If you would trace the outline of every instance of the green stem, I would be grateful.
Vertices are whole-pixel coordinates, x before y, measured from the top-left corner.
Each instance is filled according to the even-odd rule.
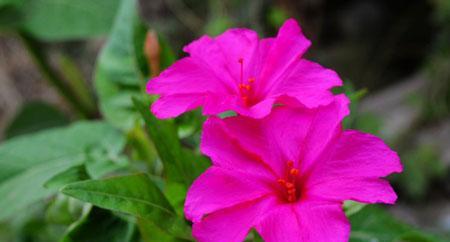
[[[41,73],[50,84],[53,85],[69,104],[84,117],[88,117],[92,115],[87,108],[79,102],[76,96],[73,92],[61,78],[57,74],[51,67],[48,61],[46,55],[42,51],[37,41],[33,38],[25,33],[19,32],[19,36],[31,57],[40,71]]]
[[[60,60],[60,65],[61,69],[65,76],[71,89],[75,94],[80,102],[82,102],[83,106],[87,108],[90,114],[97,113],[96,106],[96,102],[94,96],[90,90],[88,85],[81,72],[74,62],[66,55],[61,55]]]
[[[152,142],[147,135],[141,126],[136,125],[133,129],[129,131],[128,135],[128,139],[130,144],[135,150],[140,159],[146,162],[148,166],[150,173],[155,174],[153,173],[158,173],[157,165],[155,163],[157,159],[156,151]]]

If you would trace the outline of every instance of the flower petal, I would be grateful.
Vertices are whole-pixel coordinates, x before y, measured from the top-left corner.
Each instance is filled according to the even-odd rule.
[[[222,209],[246,202],[251,201],[266,195],[272,192],[269,188],[255,180],[249,178],[243,174],[235,171],[231,172],[221,168],[215,167],[211,167],[195,180],[189,190],[186,198],[184,210],[187,218],[194,222],[199,222],[203,216]]]
[[[223,81],[215,76],[212,72],[200,65],[198,61],[190,57],[186,57],[178,61],[162,73],[157,77],[150,80],[147,84],[147,92],[150,94],[157,94],[161,96],[153,105],[152,110],[158,118],[166,118],[175,117],[184,112],[194,109],[199,106],[205,104],[203,103],[214,95],[222,97],[228,97],[233,91],[225,85]]]
[[[336,242],[344,242],[348,241],[350,233],[350,225],[341,207],[341,204],[321,204],[308,202],[306,203],[300,203],[296,205],[286,205],[274,210],[261,221],[255,228],[266,242],[312,242],[327,242],[331,241]]]
[[[214,38],[204,36],[184,47],[184,51],[190,54],[190,56],[201,61],[205,67],[209,67],[217,76],[221,77],[232,86],[236,88],[240,80],[241,68],[240,59],[243,59],[244,70],[243,78],[248,78],[253,67],[254,55],[258,47],[258,34],[252,30],[240,28],[242,29],[231,29],[226,31],[222,34]]]
[[[237,140],[243,148],[261,156],[264,162],[270,165],[278,176],[284,174],[287,161],[293,161],[295,165],[305,170],[313,164],[328,144],[335,136],[341,130],[340,126],[343,118],[348,114],[348,99],[342,95],[338,95],[333,103],[316,109],[281,107],[275,108],[270,115],[262,119],[255,120],[250,118],[240,116],[228,118],[223,120],[225,133]]]
[[[274,103],[275,103],[276,99],[274,98],[267,98],[251,107],[244,107],[236,105],[234,108],[235,111],[241,115],[255,119],[259,119],[264,117],[268,115],[272,111]]]
[[[203,94],[177,94],[175,95],[162,96],[152,104],[151,110],[156,117],[162,119],[175,117],[187,111],[193,110],[198,107],[204,103],[205,97]]]
[[[301,170],[306,171],[315,163],[324,152],[326,148],[331,142],[342,130],[342,120],[350,113],[349,106],[350,101],[344,94],[335,96],[335,101],[329,104],[329,105],[317,108],[317,111],[314,116],[308,129],[308,132],[305,138],[304,142],[301,146],[301,153],[298,159],[300,168]]]
[[[307,60],[301,59],[296,64],[286,75],[282,77],[280,81],[274,86],[270,92],[269,96],[276,97],[286,95],[294,98],[307,107],[311,108],[330,103],[333,99],[333,95],[330,88],[342,85],[342,81],[334,70],[324,68],[318,64]]]
[[[270,90],[272,86],[276,84],[279,79],[285,72],[291,68],[292,64],[302,56],[310,46],[311,42],[304,36],[300,27],[294,19],[288,19],[281,27],[276,38],[271,46],[270,50],[267,55],[264,67],[262,69],[260,77],[262,83],[265,83],[264,87],[258,90],[261,93],[266,93]]]
[[[396,199],[395,193],[387,181],[378,178],[383,177],[395,172],[402,172],[402,167],[398,155],[387,146],[382,140],[375,136],[357,131],[345,131],[335,142],[334,146],[329,149],[329,156],[324,162],[318,163],[308,181],[308,189],[313,194],[324,197],[341,200],[354,200],[369,203],[381,202],[386,203],[394,203]]]
[[[185,57],[176,62],[171,66],[160,74],[159,76],[152,79],[147,83],[147,92],[151,94],[167,95],[188,93],[201,93],[214,91],[217,92],[225,90],[222,81],[195,59],[190,57]]]
[[[307,197],[311,197],[336,201],[352,200],[365,203],[381,203],[394,204],[397,198],[397,195],[390,185],[388,181],[378,178],[353,178],[349,177],[344,179],[330,179],[325,182],[311,186],[308,185],[307,192]]]
[[[373,135],[354,130],[346,130],[336,141],[330,156],[330,160],[318,167],[318,173],[326,174],[331,177],[342,178],[342,177],[355,176],[355,170],[358,177],[383,177],[395,172],[402,172],[402,167],[399,156],[392,150],[379,138]]]
[[[211,117],[204,123],[200,147],[202,152],[211,158],[214,165],[226,169],[233,170],[264,179],[274,179],[275,174],[271,167],[255,153],[250,150],[245,149],[236,139],[235,137],[231,136],[226,127],[224,120],[215,117]]]
[[[193,235],[196,240],[200,242],[240,242],[244,240],[249,231],[259,220],[262,217],[272,208],[275,202],[273,198],[270,197],[245,203],[218,211],[207,216],[200,222],[193,224]]]

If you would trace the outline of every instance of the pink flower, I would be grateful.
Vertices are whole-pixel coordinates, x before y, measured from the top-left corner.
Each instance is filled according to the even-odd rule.
[[[147,85],[147,93],[160,95],[159,99],[152,105],[152,111],[159,118],[171,118],[203,105],[204,115],[214,115],[231,110],[245,116],[260,118],[270,113],[273,104],[278,103],[288,104],[292,106],[301,104],[310,108],[326,104],[332,101],[333,94],[329,91],[333,87],[342,85],[342,81],[334,71],[326,69],[315,63],[301,58],[310,45],[310,41],[306,39],[295,20],[291,19],[285,22],[275,38],[259,39],[257,33],[248,29],[231,29],[214,38],[204,36],[184,47],[184,51],[188,53],[189,57],[182,58],[157,77],[149,81]]]
[[[187,195],[185,206],[186,217],[193,222],[193,235],[198,241],[231,242],[243,241],[251,227],[257,230],[266,242],[330,242],[349,241],[350,225],[342,209],[343,200],[353,200],[365,203],[384,203],[393,204],[397,198],[395,193],[387,181],[381,178],[395,172],[402,172],[402,167],[398,156],[377,137],[352,130],[343,131],[341,127],[342,120],[348,113],[348,98],[339,94],[331,104],[314,109],[279,107],[274,108],[271,114],[261,119],[256,119],[240,116],[223,119],[211,117],[205,123],[202,137],[201,150],[212,159],[213,165],[194,182]]]

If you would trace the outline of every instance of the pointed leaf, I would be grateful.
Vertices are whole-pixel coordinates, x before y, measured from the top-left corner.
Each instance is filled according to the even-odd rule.
[[[44,187],[52,189],[58,189],[70,183],[76,182],[89,179],[89,175],[87,173],[84,165],[78,165],[80,166],[75,166],[71,167],[68,169],[57,174],[47,181],[44,185]]]
[[[132,175],[110,178],[102,180],[92,180],[69,184],[62,189],[63,193],[103,208],[131,214],[138,217],[152,221],[163,229],[179,235],[189,237],[187,230],[187,225],[177,217],[174,210],[162,193],[145,174]]]
[[[138,61],[136,56],[134,42],[135,30],[144,31],[137,16],[136,0],[130,0],[128,1],[123,1],[120,8],[107,44],[103,49],[99,57],[95,75],[95,85],[99,98],[100,104],[100,108],[105,118],[111,122],[116,126],[125,129],[130,129],[133,125],[138,116],[132,107],[131,95],[140,93],[141,87],[144,83],[144,79],[140,72]]]

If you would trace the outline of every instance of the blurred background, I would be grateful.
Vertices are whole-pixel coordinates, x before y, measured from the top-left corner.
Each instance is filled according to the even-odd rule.
[[[387,141],[401,156],[405,169],[403,173],[392,178],[399,195],[398,205],[389,208],[389,212],[398,219],[435,234],[450,237],[450,0],[251,0],[247,1],[237,0],[141,0],[138,5],[140,14],[148,26],[164,38],[178,57],[183,56],[182,46],[204,34],[216,35],[231,27],[246,27],[254,29],[262,36],[273,36],[286,18],[294,18],[299,21],[305,34],[313,43],[306,57],[337,71],[346,83],[345,91],[352,97],[352,116],[346,120],[346,126],[375,134]],[[97,56],[104,45],[120,1],[96,1],[79,7],[95,19],[95,25],[87,24],[86,20],[61,9],[66,8],[61,4],[45,5],[46,0],[0,0],[0,141],[13,137],[51,127],[61,126],[79,119],[95,119],[100,117],[93,88],[93,79]],[[72,87],[75,93],[67,93],[66,85]],[[83,102],[73,102],[76,95]],[[103,13],[96,16],[97,8]]]

